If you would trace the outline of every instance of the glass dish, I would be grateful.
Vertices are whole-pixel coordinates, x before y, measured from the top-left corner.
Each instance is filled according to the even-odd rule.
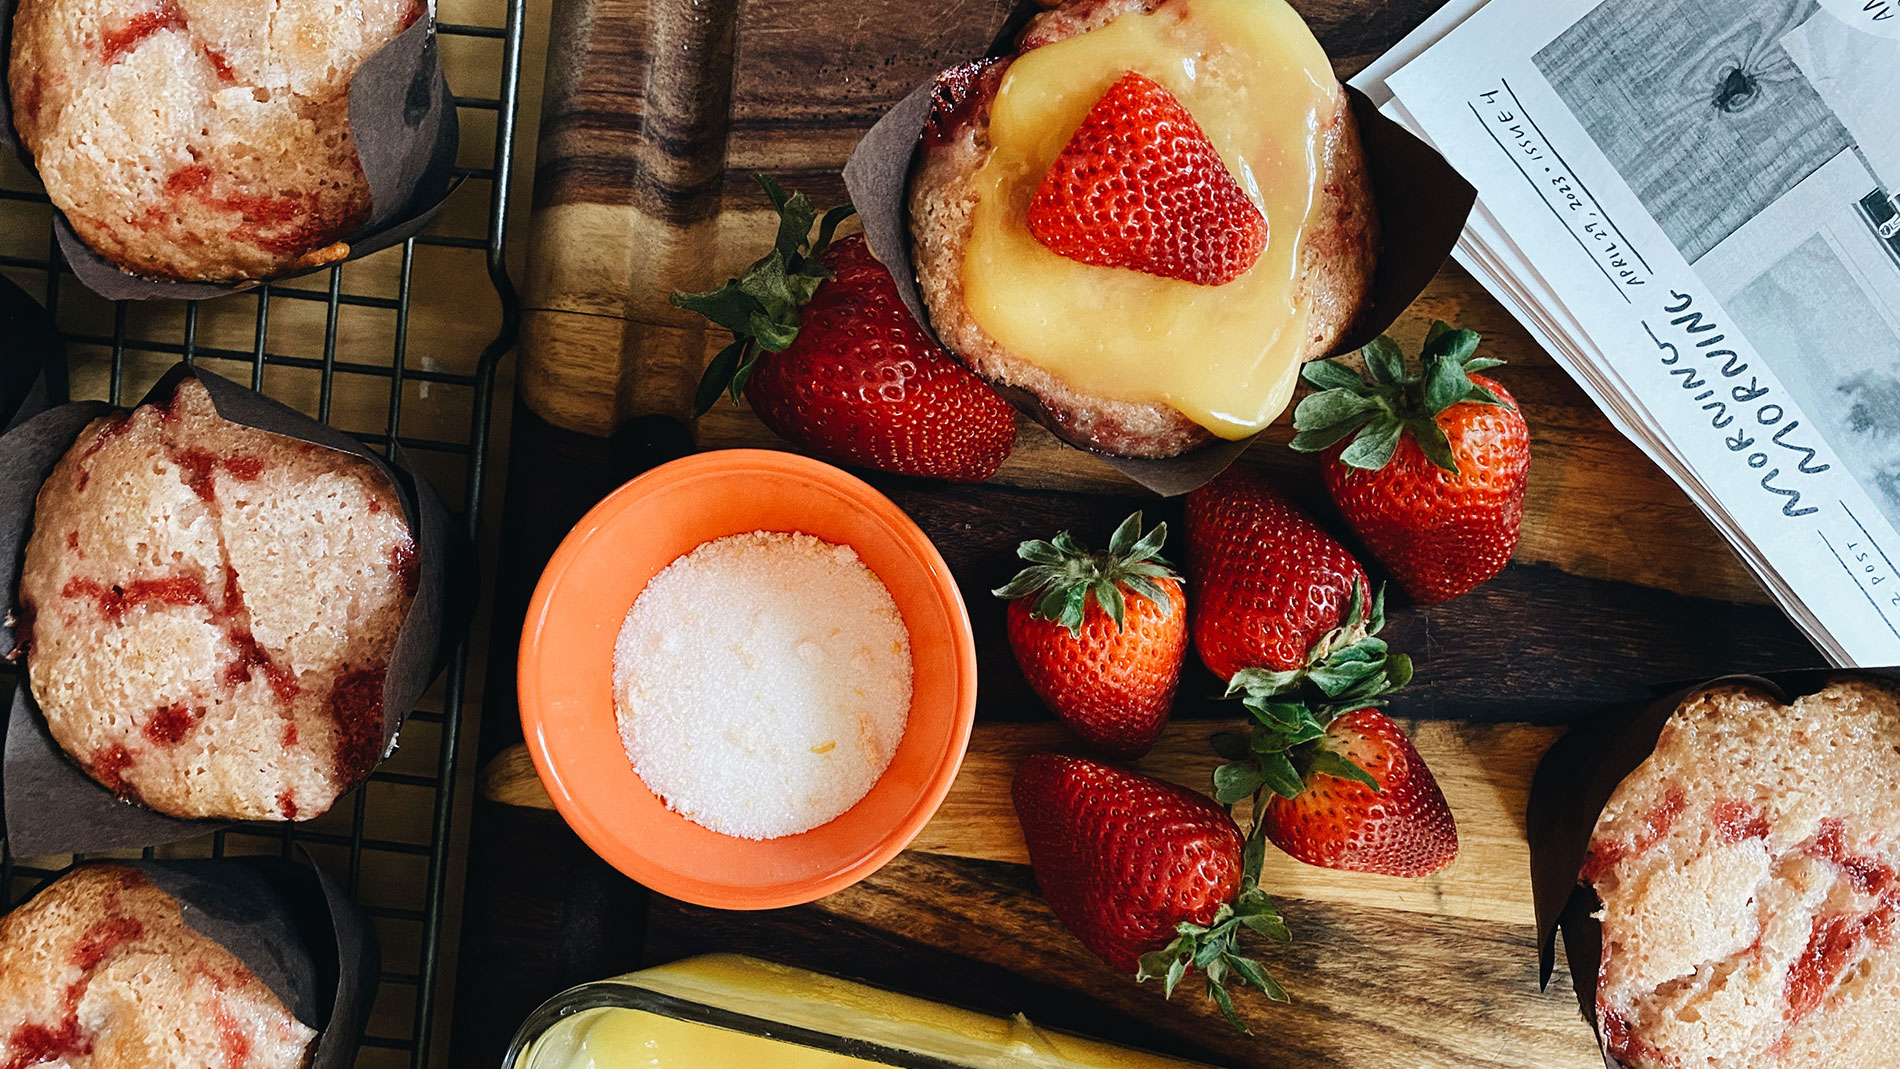
[[[1006,1019],[908,997],[798,969],[736,955],[708,955],[573,988],[544,1003],[523,1023],[503,1063],[503,1069],[720,1069],[737,1066],[779,1069],[855,1069],[861,1065],[922,1069],[1208,1069],[1200,1065],[1038,1028],[1020,1016]]]

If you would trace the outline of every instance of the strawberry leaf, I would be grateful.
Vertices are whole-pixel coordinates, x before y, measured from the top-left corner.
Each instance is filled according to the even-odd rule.
[[[1136,512],[1116,527],[1105,553],[1092,553],[1068,531],[1061,532],[1048,541],[1030,540],[1018,544],[1018,557],[1031,563],[1003,586],[991,590],[994,596],[1010,600],[1033,597],[1032,616],[1056,621],[1078,637],[1086,619],[1088,601],[1092,596],[1119,629],[1126,625],[1126,596],[1142,597],[1159,607],[1164,617],[1173,613],[1173,600],[1158,580],[1179,580],[1159,554],[1168,534],[1165,522],[1144,533],[1141,512]]]
[[[1306,365],[1301,375],[1323,391],[1307,396],[1295,411],[1295,432],[1291,447],[1298,452],[1322,452],[1351,437],[1338,459],[1350,468],[1375,471],[1385,467],[1396,453],[1399,441],[1409,433],[1433,463],[1455,475],[1459,472],[1450,444],[1437,421],[1442,413],[1462,403],[1502,404],[1496,393],[1471,378],[1472,373],[1501,365],[1500,359],[1475,357],[1481,336],[1437,322],[1427,335],[1417,373],[1409,373],[1403,353],[1392,339],[1382,336],[1362,349],[1366,375],[1356,376],[1329,361]]]
[[[1211,737],[1210,744],[1218,755],[1230,761],[1237,761],[1249,759],[1252,753],[1249,742],[1250,734],[1243,732],[1222,732]]]
[[[1320,637],[1309,650],[1306,665],[1296,670],[1246,669],[1232,676],[1226,696],[1239,697],[1254,722],[1247,745],[1261,784],[1237,770],[1247,759],[1231,755],[1236,748],[1230,740],[1216,744],[1229,763],[1216,772],[1215,795],[1227,805],[1246,795],[1242,787],[1264,787],[1289,800],[1301,794],[1308,773],[1318,771],[1356,780],[1364,771],[1332,762],[1315,742],[1325,735],[1327,724],[1343,712],[1386,705],[1384,696],[1410,683],[1414,671],[1410,657],[1390,652],[1388,644],[1376,634],[1386,624],[1383,587],[1368,598],[1365,585],[1354,585],[1341,626]]]
[[[825,213],[820,222],[817,238],[813,243],[810,254],[814,259],[822,254],[829,246],[839,225],[856,214],[854,206],[848,203],[833,207]]]
[[[1473,385],[1466,372],[1462,361],[1453,356],[1428,356],[1426,362],[1426,377],[1423,396],[1423,406],[1428,413],[1436,414],[1463,400]]]
[[[1367,771],[1345,756],[1321,747],[1313,747],[1305,756],[1310,771],[1358,782],[1370,788],[1376,793],[1385,793],[1379,783]]]
[[[788,325],[773,319],[762,312],[754,315],[751,320],[747,331],[756,341],[758,347],[766,351],[779,352],[790,346],[797,336],[799,328],[795,323]]]
[[[1342,423],[1362,425],[1374,414],[1386,409],[1379,398],[1362,394],[1352,389],[1340,388],[1312,394],[1303,399],[1295,411],[1295,428],[1303,430],[1332,427]]]
[[[1350,467],[1366,470],[1380,470],[1389,463],[1405,431],[1405,425],[1395,417],[1384,416],[1370,422],[1340,455],[1340,461]]]
[[[1447,435],[1435,420],[1415,420],[1408,426],[1422,451],[1431,462],[1454,475],[1459,474],[1459,469]]]
[[[1454,328],[1442,321],[1436,321],[1428,332],[1421,356],[1428,362],[1441,358],[1448,359],[1461,365],[1471,358],[1481,341],[1481,336],[1471,330]]]
[[[1108,549],[1109,553],[1121,557],[1127,557],[1141,535],[1141,513],[1132,514],[1119,524],[1110,537]]]
[[[1355,391],[1365,382],[1364,377],[1348,365],[1336,359],[1307,362],[1302,368],[1301,377],[1312,386],[1324,391],[1339,389]]]
[[[1261,754],[1258,758],[1258,771],[1265,785],[1279,795],[1290,800],[1298,797],[1305,787],[1304,780],[1285,751]]]
[[[1366,346],[1362,351],[1366,368],[1373,382],[1378,385],[1389,387],[1403,385],[1405,378],[1405,359],[1402,351],[1392,339],[1382,335]]]
[[[735,341],[723,349],[710,361],[697,389],[695,397],[695,415],[702,415],[712,408],[722,393],[726,392],[734,381],[736,372],[747,343],[743,341]],[[737,402],[737,392],[735,388],[733,401]]]
[[[803,193],[789,193],[769,175],[759,174],[755,179],[780,217],[772,249],[749,266],[740,278],[729,280],[716,289],[694,293],[672,293],[669,299],[674,306],[696,313],[731,333],[742,348],[730,359],[715,358],[708,366],[694,397],[698,412],[706,412],[722,390],[737,400],[763,352],[781,352],[793,344],[798,335],[802,310],[832,273],[815,258],[828,246],[837,226],[854,213],[850,205],[841,205],[825,213],[816,243],[809,236],[818,213]]]
[[[1253,763],[1234,762],[1217,767],[1213,774],[1216,800],[1224,805],[1232,805],[1251,796],[1266,783],[1266,778]]]
[[[1224,1018],[1234,1027],[1243,1033],[1251,1035],[1251,1031],[1235,1010],[1231,997],[1222,984],[1210,976],[1207,986],[1209,995],[1215,1000]]]
[[[695,293],[673,293],[669,299],[674,306],[700,314],[717,325],[739,334],[745,331],[754,316],[763,313],[764,307],[758,299],[745,291],[738,280],[729,280],[717,289]]]

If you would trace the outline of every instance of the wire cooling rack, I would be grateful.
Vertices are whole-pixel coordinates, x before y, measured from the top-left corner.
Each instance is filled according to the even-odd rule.
[[[492,89],[493,96],[455,96],[462,132],[455,194],[426,234],[361,260],[216,301],[111,304],[86,291],[66,270],[51,236],[52,212],[32,175],[11,159],[0,164],[0,270],[45,303],[66,336],[74,397],[133,403],[180,358],[250,385],[385,450],[398,441],[461,516],[471,537],[479,533],[497,363],[515,343],[519,308],[503,257],[520,68],[524,0],[441,0],[436,11],[444,65],[454,90]],[[449,989],[440,972],[459,737],[467,700],[469,650],[464,637],[444,674],[405,722],[399,752],[322,818],[296,825],[240,825],[190,843],[142,852],[148,858],[290,853],[301,845],[347,886],[377,926],[384,958],[379,992],[358,1069],[446,1064],[431,1054],[438,1032],[438,993]],[[72,858],[17,858],[0,845],[0,884],[17,903]]]

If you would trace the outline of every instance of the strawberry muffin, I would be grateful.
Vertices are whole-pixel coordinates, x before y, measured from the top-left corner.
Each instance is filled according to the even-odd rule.
[[[52,200],[85,244],[129,273],[159,279],[228,282],[265,278],[344,259],[350,250],[342,239],[369,219],[371,195],[351,137],[348,89],[356,69],[426,12],[419,0],[20,0],[14,16],[10,78],[13,122]]]
[[[1900,693],[1870,681],[1842,680],[1786,706],[1755,690],[1727,687],[1696,692],[1670,717],[1651,756],[1618,787],[1595,826],[1582,878],[1600,897],[1603,950],[1597,994],[1598,1019],[1607,1050],[1631,1069],[1870,1067],[1900,1064],[1900,959],[1895,920],[1900,898]]]
[[[98,782],[126,799],[177,817],[290,820],[315,817],[369,774],[384,746],[382,695],[386,665],[418,582],[415,545],[397,492],[381,472],[361,458],[222,420],[201,382],[185,378],[169,402],[90,424],[56,466],[40,491],[20,584],[29,684],[57,744]]]
[[[1353,110],[1317,40],[1285,0],[1066,0],[1029,21],[1012,56],[963,66],[940,77],[908,196],[913,258],[923,303],[942,342],[979,376],[1034,399],[1046,424],[1071,443],[1117,456],[1169,458],[1218,439],[1246,438],[1277,419],[1292,396],[1300,362],[1324,356],[1350,331],[1368,304],[1378,238],[1377,213]]]
[[[0,921],[0,1066],[57,1066],[69,1069],[202,1069],[213,1066],[249,1069],[296,1069],[303,1066],[316,1032],[296,1019],[271,990],[228,950],[184,923],[179,903],[129,865],[97,864],[75,868]]]

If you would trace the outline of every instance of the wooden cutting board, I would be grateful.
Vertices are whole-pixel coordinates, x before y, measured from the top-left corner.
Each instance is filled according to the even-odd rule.
[[[1820,656],[1788,625],[1685,496],[1613,430],[1577,388],[1465,273],[1449,265],[1393,332],[1409,350],[1436,317],[1479,329],[1531,422],[1534,458],[1523,540],[1513,566],[1478,592],[1444,607],[1396,607],[1390,637],[1419,660],[1419,679],[1394,710],[1409,719],[1458,816],[1464,850],[1446,871],[1420,882],[1332,873],[1276,858],[1266,880],[1286,909],[1297,940],[1264,956],[1296,998],[1289,1008],[1242,999],[1257,1035],[1234,1034],[1191,992],[1164,1003],[1156,989],[1112,974],[1058,927],[1037,895],[1007,798],[1008,779],[1023,753],[1066,742],[1017,673],[1002,635],[1002,608],[986,592],[1011,574],[1015,542],[1069,528],[1098,540],[1129,510],[1178,519],[1178,504],[1151,499],[1103,464],[1025,423],[1014,456],[993,482],[977,488],[873,476],[938,543],[959,579],[977,631],[982,685],[977,733],[954,792],[912,850],[860,885],[800,909],[733,915],[653,898],[642,962],[719,948],[745,951],[1231,1066],[1591,1066],[1595,1049],[1561,974],[1549,994],[1538,991],[1522,818],[1530,773],[1561,726],[1642,698],[1651,684],[1738,669],[1818,665]],[[784,446],[744,410],[723,405],[695,422],[687,406],[703,360],[727,340],[667,304],[668,291],[710,288],[758,255],[773,223],[750,177],[765,169],[826,205],[844,197],[837,173],[859,136],[888,106],[943,66],[982,53],[1008,11],[1004,1],[760,4],[723,0],[557,0],[536,187],[519,390],[530,410],[556,427],[604,436],[646,417],[680,421],[701,447]],[[1386,48],[1438,6],[1430,0],[1295,0],[1346,76]],[[1206,790],[1212,763],[1205,740],[1235,713],[1213,699],[1215,680],[1194,668],[1163,744],[1139,767]],[[1331,521],[1310,459],[1291,454],[1279,429],[1246,456]],[[483,794],[498,801],[546,806],[523,750],[506,750],[484,771]]]

